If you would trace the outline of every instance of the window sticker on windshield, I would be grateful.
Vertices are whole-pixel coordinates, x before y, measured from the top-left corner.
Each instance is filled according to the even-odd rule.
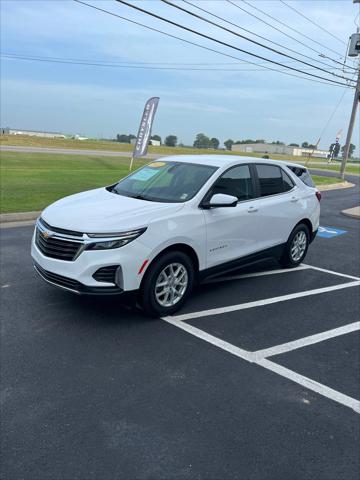
[[[159,168],[164,166],[167,164],[164,162],[153,162],[148,165],[148,166],[154,168]]]
[[[183,193],[180,198],[181,200],[185,200],[188,196],[188,194],[187,193]]]
[[[156,170],[153,170],[149,168],[144,168],[134,173],[131,178],[134,180],[137,180],[144,181],[148,180],[158,173]]]

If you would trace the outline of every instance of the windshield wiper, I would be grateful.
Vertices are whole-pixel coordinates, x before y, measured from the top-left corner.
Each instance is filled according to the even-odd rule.
[[[131,195],[127,193],[116,190],[116,186],[111,189],[109,189],[109,191],[118,195],[127,196],[125,197],[131,198],[143,200],[148,201],[155,201],[153,200],[140,194],[136,195]]]
[[[144,195],[139,194],[134,196],[128,196],[131,198],[143,200],[148,201],[154,201],[152,200],[147,197],[142,196]]]

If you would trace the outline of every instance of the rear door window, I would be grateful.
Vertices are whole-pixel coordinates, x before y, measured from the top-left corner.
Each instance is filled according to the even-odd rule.
[[[259,181],[260,191],[260,197],[274,195],[285,192],[292,189],[293,187],[291,180],[287,175],[283,175],[283,171],[280,167],[273,165],[262,164],[258,164],[256,167]]]

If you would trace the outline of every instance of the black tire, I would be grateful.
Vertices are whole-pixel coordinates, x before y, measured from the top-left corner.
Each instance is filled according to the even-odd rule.
[[[310,243],[310,233],[306,224],[300,223],[293,230],[290,235],[285,247],[282,255],[279,261],[280,264],[284,267],[290,268],[298,266],[304,259],[307,253],[308,248]],[[300,232],[304,232],[306,240],[305,248],[300,257],[294,259],[292,252],[293,243],[295,238]]]
[[[171,315],[180,309],[186,301],[190,294],[194,286],[195,272],[193,263],[189,257],[184,253],[179,251],[170,251],[153,261],[146,273],[141,286],[139,296],[139,304],[147,316],[156,317]],[[168,266],[175,263],[180,264],[186,269],[187,275],[187,287],[181,299],[173,306],[164,306],[160,304],[155,294],[155,288],[157,280],[162,271]]]

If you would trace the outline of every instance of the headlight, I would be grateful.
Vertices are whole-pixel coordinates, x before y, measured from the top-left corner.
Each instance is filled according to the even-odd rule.
[[[140,229],[118,233],[103,233],[87,234],[88,237],[93,238],[99,238],[99,241],[92,241],[87,244],[85,250],[97,250],[112,249],[119,248],[129,243],[143,234],[146,230],[146,228],[142,228]]]

